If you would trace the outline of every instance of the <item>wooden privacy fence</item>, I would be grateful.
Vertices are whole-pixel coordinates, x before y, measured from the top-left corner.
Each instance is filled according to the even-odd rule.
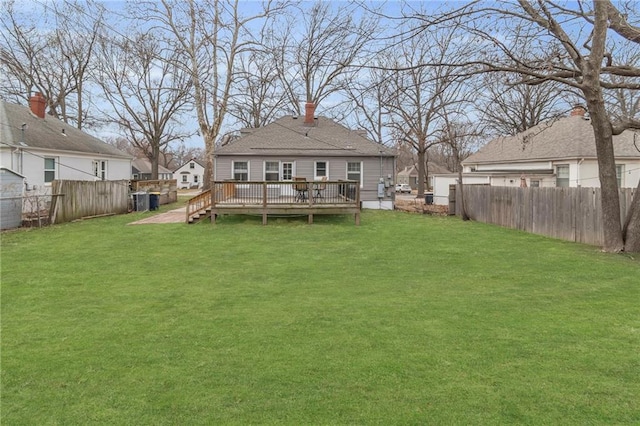
[[[601,188],[529,188],[476,185],[464,185],[464,201],[467,213],[472,220],[493,224],[575,242],[596,245],[603,245],[603,221],[601,207]],[[634,188],[620,189],[621,218],[623,223],[631,205]],[[457,184],[454,193],[455,214],[462,215],[458,196],[460,188]]]
[[[59,195],[52,198],[50,213],[50,223],[63,223],[82,218],[113,214],[128,213],[129,198],[129,184],[128,180],[112,181],[87,181],[57,180],[52,183],[52,193]]]

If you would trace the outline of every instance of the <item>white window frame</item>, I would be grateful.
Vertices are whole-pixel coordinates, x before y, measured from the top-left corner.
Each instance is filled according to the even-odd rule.
[[[93,172],[94,176],[98,178],[100,180],[106,180],[107,178],[107,161],[105,160],[94,160],[93,163]]]
[[[244,180],[236,179],[236,164],[239,163],[246,163],[247,167],[246,171],[247,175],[247,177],[246,181],[250,181],[250,161],[246,160],[242,161],[234,161],[236,160],[232,161],[232,179],[237,181],[240,182],[245,182]]]
[[[568,164],[558,164],[555,166],[556,170],[556,187],[569,187],[570,185],[570,165]],[[559,177],[560,173],[560,171],[559,173],[560,168],[566,168],[567,173],[567,177],[565,178],[561,178]],[[560,185],[558,184],[561,179],[563,183],[566,179],[566,185]]]
[[[345,176],[348,181],[349,179],[349,164],[359,164],[359,178],[360,188],[363,188],[363,162],[361,161],[347,161],[345,165]]]
[[[324,177],[326,176],[327,179],[329,179],[329,162],[327,161],[314,161],[314,180],[320,180]],[[324,163],[325,165],[325,175],[320,175],[318,175],[318,163]]]
[[[269,160],[265,160],[264,162],[263,160],[263,180],[266,181],[273,182],[277,182],[281,180],[281,165],[280,161]],[[275,164],[277,165],[276,170],[267,171],[267,163]],[[274,180],[268,180],[267,178],[267,174],[274,175],[272,174],[277,174],[276,179]]]
[[[188,183],[188,175],[186,174],[182,174],[182,182],[180,183]]]
[[[193,162],[191,162],[189,166],[190,169],[195,169],[195,163]]]
[[[199,180],[198,175],[193,175],[193,182],[194,184],[198,184],[199,183],[198,180],[198,178]]]
[[[281,176],[282,181],[291,181],[293,180],[293,176],[295,176],[295,162],[291,161],[282,161],[280,166],[280,170]],[[285,165],[290,165],[291,167],[290,174],[291,174],[289,178],[285,178]]]
[[[52,181],[57,179],[58,177],[58,164],[59,162],[58,157],[44,157],[44,172],[43,177],[45,186],[50,186]],[[47,160],[53,160],[54,164],[54,165],[53,169],[49,168],[46,167],[47,163]],[[49,180],[47,180],[47,172],[53,172],[53,179]]]

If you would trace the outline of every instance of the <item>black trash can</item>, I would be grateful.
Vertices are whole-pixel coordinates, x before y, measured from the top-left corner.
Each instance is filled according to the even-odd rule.
[[[425,193],[425,204],[430,205],[434,204],[433,203],[433,193]]]
[[[159,203],[160,193],[158,192],[153,192],[149,193],[149,210],[157,210],[159,207]]]

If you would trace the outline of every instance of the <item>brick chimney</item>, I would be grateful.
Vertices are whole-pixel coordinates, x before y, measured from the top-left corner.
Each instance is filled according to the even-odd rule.
[[[575,104],[577,105],[574,105],[572,110],[570,114],[570,116],[579,116],[584,117],[584,116],[586,112],[586,108],[583,106],[579,104]]]
[[[314,117],[315,113],[315,104],[311,102],[307,102],[305,105],[305,117],[304,124],[308,126],[313,126],[315,123]]]
[[[44,119],[45,117],[46,100],[40,92],[36,92],[29,100],[29,105],[32,112],[39,118]]]

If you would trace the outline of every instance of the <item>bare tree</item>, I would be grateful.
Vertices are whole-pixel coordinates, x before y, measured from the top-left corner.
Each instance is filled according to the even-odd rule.
[[[480,112],[481,121],[487,132],[497,136],[514,135],[537,125],[542,122],[553,118],[565,113],[573,103],[571,99],[579,99],[575,96],[562,90],[562,86],[554,82],[546,82],[539,85],[531,85],[513,84],[509,81],[517,81],[519,76],[494,74],[484,74],[481,81],[482,87],[478,89],[479,97],[477,102]]]
[[[551,81],[557,82],[580,93],[588,108],[596,142],[604,224],[604,250],[611,252],[628,251],[640,251],[640,238],[629,240],[634,234],[631,230],[640,229],[640,225],[633,222],[623,230],[620,211],[612,137],[629,128],[640,128],[640,123],[636,118],[623,117],[617,120],[608,114],[605,101],[605,91],[614,89],[639,90],[640,67],[633,63],[622,63],[616,55],[616,43],[626,40],[638,44],[640,40],[640,28],[631,23],[637,22],[638,12],[634,3],[624,3],[625,10],[616,8],[609,0],[597,0],[562,4],[549,0],[528,1],[524,0],[503,0],[494,3],[472,2],[473,8],[467,8],[455,17],[467,16],[466,27],[470,45],[475,43],[477,55],[461,62],[453,61],[462,66],[475,66],[476,72],[493,72],[517,74],[521,84],[536,85]],[[411,17],[421,20],[425,29],[432,25],[433,17],[425,14]],[[632,206],[631,217],[640,219],[640,214],[634,214]],[[640,204],[634,200],[633,206]]]
[[[387,60],[379,61],[380,67],[376,68],[365,68],[358,71],[357,78],[352,79],[349,85],[345,85],[344,92],[349,102],[349,109],[352,114],[347,114],[346,120],[353,122],[357,128],[365,130],[369,139],[382,144],[388,143],[387,127],[389,118],[384,106],[390,92],[388,85],[389,72],[382,69],[385,62],[389,63],[390,60],[387,55]]]
[[[273,121],[280,115],[287,112],[287,99],[284,89],[279,82],[276,65],[268,54],[261,50],[253,50],[238,58],[234,71],[235,83],[229,101],[228,111],[243,127],[256,128],[261,127]]]
[[[21,13],[16,9],[14,0],[5,4],[5,10],[0,19],[1,31],[0,55],[4,77],[1,89],[3,96],[21,102],[26,102],[33,92],[41,92],[47,100],[49,114],[80,129],[87,123],[95,124],[86,100],[89,95],[86,86],[89,81],[93,62],[93,53],[101,26],[101,22],[104,11],[100,5],[92,1],[80,3],[75,1],[66,0],[61,4],[44,5],[47,19],[31,14]]]
[[[282,7],[269,0],[258,5],[254,4],[246,9],[248,13],[243,13],[238,0],[162,0],[158,3],[148,2],[139,4],[142,9],[140,16],[147,16],[149,21],[173,39],[173,49],[182,53],[185,59],[179,65],[189,72],[193,87],[192,92],[199,131],[204,140],[206,152],[206,163],[204,181],[204,188],[210,188],[212,179],[215,174],[213,170],[216,142],[220,134],[228,109],[235,82],[235,65],[238,57],[255,49],[258,41],[253,34],[260,33],[267,17]]]
[[[470,94],[467,90],[467,79],[458,66],[445,65],[450,61],[460,60],[468,54],[467,47],[457,36],[458,29],[453,26],[448,28],[439,28],[423,32],[418,36],[413,37],[396,47],[396,54],[393,61],[386,66],[389,70],[383,107],[390,118],[388,125],[400,142],[409,143],[418,155],[418,197],[422,197],[425,189],[427,156],[429,148],[439,143],[436,136],[442,127],[442,116],[444,110],[457,107],[466,101]],[[419,66],[426,63],[438,66]]]
[[[378,29],[377,20],[369,16],[354,4],[315,1],[309,8],[303,3],[274,24],[268,35],[269,39],[268,48],[272,53],[278,74],[287,94],[290,108],[297,114],[301,113],[300,102],[302,98],[307,102],[319,105],[331,95],[345,88],[350,82],[348,75],[355,71],[350,67],[360,65],[367,56],[367,43],[371,40]],[[360,15],[355,18],[356,10]]]
[[[539,43],[539,49],[533,50],[534,55],[526,58],[513,56],[514,49],[492,36],[490,40],[506,54],[503,61],[487,61],[486,66],[492,70],[514,72],[521,74],[524,83],[533,85],[552,80],[574,88],[582,93],[586,102],[594,131],[598,160],[600,184],[602,189],[602,206],[604,225],[604,250],[616,253],[625,249],[625,237],[620,218],[620,209],[612,137],[631,127],[640,128],[640,122],[626,118],[620,121],[613,121],[605,107],[605,90],[618,88],[638,90],[640,85],[634,78],[640,77],[640,68],[635,64],[620,64],[606,45],[610,30],[638,43],[640,30],[629,25],[622,14],[607,0],[594,0],[589,10],[583,9],[587,3],[578,3],[575,9],[557,5],[550,1],[540,1],[534,4],[521,0],[517,1],[518,10],[506,9],[489,10],[488,13],[499,11],[508,21],[516,33],[516,42],[522,41],[532,47]],[[563,26],[566,17],[582,17],[584,25],[580,32],[573,31],[570,25]],[[475,26],[473,31],[486,37],[487,32]],[[634,247],[627,245],[627,251],[640,251],[640,246]],[[553,52],[553,56],[540,54],[542,49]],[[525,28],[535,25],[539,30],[534,32]]]
[[[191,87],[190,75],[177,64],[176,51],[167,48],[165,42],[156,40],[153,33],[144,33],[127,39],[115,40],[103,40],[101,50],[100,83],[103,89],[103,96],[110,108],[104,111],[107,122],[117,124],[127,135],[132,144],[147,156],[152,165],[152,179],[158,179],[158,166],[162,155],[172,141],[180,140],[191,135],[180,125],[179,118],[190,99],[189,95]]]

